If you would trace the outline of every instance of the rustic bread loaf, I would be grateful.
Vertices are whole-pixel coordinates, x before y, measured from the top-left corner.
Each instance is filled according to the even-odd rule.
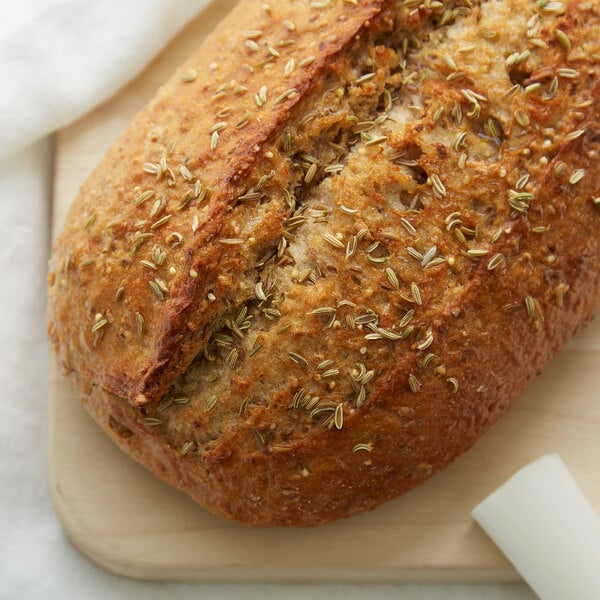
[[[185,491],[209,510],[249,525],[315,525],[371,509],[422,482],[473,445],[583,323],[594,315],[600,301],[600,6],[593,0],[535,2],[528,0],[270,1],[243,0],[128,127],[83,186],[54,247],[49,276],[49,333],[53,347],[91,414],[120,447],[163,479]]]

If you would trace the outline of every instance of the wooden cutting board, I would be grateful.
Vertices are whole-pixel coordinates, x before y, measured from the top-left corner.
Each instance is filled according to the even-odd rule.
[[[52,361],[50,368],[49,455],[50,488],[57,512],[71,541],[94,562],[118,573],[142,579],[204,581],[346,581],[350,582],[441,581],[511,581],[519,576],[469,516],[472,508],[519,468],[545,453],[559,452],[592,503],[600,513],[600,369],[600,321],[589,325],[530,387],[512,410],[478,445],[443,473],[419,488],[373,512],[322,528],[298,530],[248,529],[210,515],[183,494],[168,487],[120,452],[89,418]],[[56,149],[54,225],[55,232],[80,184],[129,120],[235,2],[229,0],[216,3],[191,24],[140,76],[106,104],[59,134]]]

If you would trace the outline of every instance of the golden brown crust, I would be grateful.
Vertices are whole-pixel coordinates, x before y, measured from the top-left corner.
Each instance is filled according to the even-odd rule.
[[[326,74],[272,129],[270,147],[278,166],[265,185],[269,199],[292,191],[292,204],[264,199],[261,189],[219,221],[221,239],[240,238],[223,253],[217,240],[206,246],[206,260],[214,261],[221,283],[218,308],[208,313],[205,298],[189,297],[195,315],[190,334],[181,321],[165,338],[179,354],[161,374],[159,361],[152,361],[154,387],[136,388],[133,380],[114,395],[108,382],[123,361],[122,353],[108,359],[107,335],[88,351],[107,363],[94,378],[86,354],[67,360],[85,319],[67,324],[63,314],[51,307],[51,330],[90,413],[131,456],[214,512],[250,525],[314,525],[368,510],[418,484],[472,446],[584,322],[593,316],[600,302],[599,249],[600,67],[600,8],[589,0],[539,6],[526,0],[503,0],[467,9],[448,3],[437,13],[401,2],[336,57]],[[145,394],[172,384],[161,400],[138,411],[127,403],[131,390]],[[352,64],[362,61],[374,74],[352,81]],[[72,226],[57,245],[59,254],[75,235]],[[55,285],[50,306],[69,288]],[[155,328],[166,318],[159,312]]]
[[[211,323],[206,314],[216,314],[229,282],[217,278],[226,245],[215,244],[238,197],[274,166],[277,156],[263,163],[274,133],[284,127],[294,109],[309,93],[314,83],[326,76],[330,64],[379,16],[389,1],[371,0],[349,7],[341,2],[326,10],[297,10],[297,2],[271,2],[267,12],[258,1],[242,1],[134,120],[84,184],[55,245],[50,267],[52,276],[64,280],[64,285],[51,289],[49,320],[51,337],[63,364],[112,392],[142,403],[158,399],[206,341]],[[170,248],[168,264],[177,269],[173,274],[146,254],[154,243]],[[153,274],[164,284],[164,302],[157,302],[149,285]],[[298,64],[287,78],[281,72],[293,56]],[[208,288],[219,299],[215,305],[205,299]],[[172,234],[183,235],[183,244]],[[146,258],[153,266],[139,263]],[[121,295],[116,303],[115,296],[122,287]],[[107,323],[96,330],[98,321]]]

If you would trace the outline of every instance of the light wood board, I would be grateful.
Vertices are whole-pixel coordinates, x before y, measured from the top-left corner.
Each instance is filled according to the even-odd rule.
[[[210,515],[181,493],[165,485],[121,453],[87,415],[52,361],[50,368],[50,437],[49,460],[50,488],[58,514],[71,541],[94,562],[118,573],[142,579],[204,581],[338,581],[359,582],[428,581],[507,581],[519,579],[515,571],[470,517],[470,510],[521,466],[545,453],[559,452],[595,508],[600,512],[600,370],[600,321],[587,327],[531,386],[512,410],[478,445],[443,473],[412,492],[368,514],[316,529],[248,529]],[[140,77],[102,107],[59,134],[56,153],[54,229],[59,225],[80,184],[128,121],[234,3],[229,0],[218,2],[190,25]]]

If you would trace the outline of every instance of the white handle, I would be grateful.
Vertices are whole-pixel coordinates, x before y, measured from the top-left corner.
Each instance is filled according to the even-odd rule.
[[[475,508],[472,512],[473,517],[498,546],[540,598],[544,600],[600,600],[600,520],[583,494],[558,454],[544,456],[523,468]]]

